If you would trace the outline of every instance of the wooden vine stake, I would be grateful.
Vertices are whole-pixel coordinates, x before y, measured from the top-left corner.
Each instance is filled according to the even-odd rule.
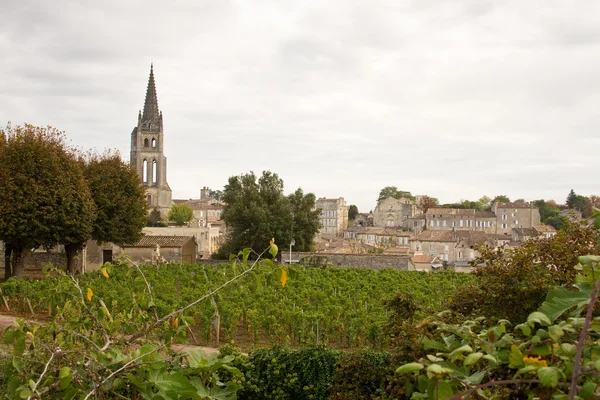
[[[35,314],[30,301],[28,297],[26,297],[26,301],[28,305],[32,316]]]

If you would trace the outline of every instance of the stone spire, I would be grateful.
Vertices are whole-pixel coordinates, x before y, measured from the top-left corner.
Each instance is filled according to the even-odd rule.
[[[142,117],[142,121],[158,121],[160,118],[160,114],[158,106],[156,90],[154,75],[153,70],[153,64],[151,64],[151,69],[147,89]]]

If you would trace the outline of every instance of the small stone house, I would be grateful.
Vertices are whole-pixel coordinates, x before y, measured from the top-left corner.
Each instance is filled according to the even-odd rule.
[[[442,261],[437,256],[423,255],[414,255],[409,259],[408,270],[411,271],[436,271],[442,269],[443,265]]]
[[[129,256],[134,261],[149,261],[157,257],[157,250],[160,257],[169,263],[182,264],[192,264],[196,262],[196,251],[197,245],[194,236],[145,236],[133,245],[123,246],[123,252]]]

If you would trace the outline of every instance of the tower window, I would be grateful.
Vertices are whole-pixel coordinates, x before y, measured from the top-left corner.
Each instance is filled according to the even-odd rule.
[[[152,165],[152,181],[155,185],[157,182],[157,165],[156,160],[153,160]]]
[[[157,142],[156,143],[156,139],[153,138],[151,144],[153,149],[154,147],[155,149]]]
[[[146,139],[148,138],[144,139],[144,147],[148,147],[149,145],[148,139]]]
[[[152,197],[151,195],[147,195],[147,201],[149,205],[152,205]]]
[[[144,159],[143,161],[142,172],[142,179],[143,183],[147,183],[148,181],[148,161]]]

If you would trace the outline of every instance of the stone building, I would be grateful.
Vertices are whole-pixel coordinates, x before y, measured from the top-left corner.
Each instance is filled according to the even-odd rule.
[[[505,203],[495,202],[492,206],[492,210],[496,216],[496,233],[502,234],[511,235],[513,228],[532,228],[537,225],[541,224],[539,209],[532,204],[525,202],[513,202]]]
[[[167,182],[167,160],[164,154],[163,116],[158,106],[153,66],[151,66],[143,111],[138,112],[138,122],[131,134],[131,144],[130,163],[134,165],[143,183],[146,187],[146,196],[151,210],[157,208],[165,217],[172,204],[172,192]]]
[[[495,233],[496,225],[496,216],[492,212],[480,211],[473,209],[432,208],[426,211],[426,229],[433,230],[453,230],[480,231],[490,233]]]
[[[348,207],[343,197],[334,199],[320,198],[316,200],[315,207],[321,210],[321,214],[320,223],[321,223],[320,234],[329,234],[339,236],[343,235],[343,233],[348,227]]]
[[[132,245],[123,246],[123,251],[135,262],[153,261],[158,256],[163,260],[169,263],[184,264],[192,264],[196,262],[196,243],[193,236],[144,236],[136,244]]]
[[[373,225],[377,227],[391,227],[402,228],[405,224],[406,220],[420,213],[420,211],[415,203],[415,201],[406,197],[402,197],[398,199],[392,197],[388,197],[380,201],[379,201],[373,212]]]

